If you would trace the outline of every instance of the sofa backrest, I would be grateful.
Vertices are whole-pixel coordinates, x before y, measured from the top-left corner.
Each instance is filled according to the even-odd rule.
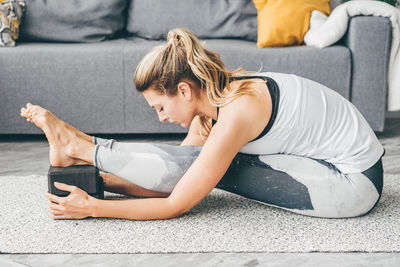
[[[71,1],[49,0],[28,0],[26,3],[26,11],[24,15],[23,22],[20,32],[20,41],[42,41],[65,42],[96,42],[108,39],[124,29],[126,17],[126,9],[130,0],[77,0]]]

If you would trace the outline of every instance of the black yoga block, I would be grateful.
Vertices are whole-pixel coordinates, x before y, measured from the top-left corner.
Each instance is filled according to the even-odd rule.
[[[58,182],[70,185],[74,185],[85,191],[90,195],[96,198],[104,199],[104,185],[103,180],[101,176],[99,176],[99,171],[97,167],[90,165],[74,165],[67,167],[56,167],[50,166],[48,174],[48,189],[50,193],[55,195],[64,197],[70,194],[70,192],[57,189],[54,185],[54,182]]]

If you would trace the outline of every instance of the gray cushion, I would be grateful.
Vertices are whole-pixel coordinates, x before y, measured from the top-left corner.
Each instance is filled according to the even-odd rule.
[[[40,129],[20,117],[19,112],[20,108],[29,102],[41,105],[49,109],[61,118],[84,132],[93,133],[150,133],[183,132],[188,131],[178,125],[159,123],[156,112],[145,102],[144,97],[135,90],[133,75],[138,63],[151,48],[165,42],[149,41],[139,38],[113,40],[99,43],[68,44],[50,43],[22,43],[11,49],[0,49],[0,92],[1,98],[0,134],[25,133],[41,133]],[[235,69],[240,66],[248,70],[258,70],[262,66],[261,71],[273,71],[297,74],[325,84],[348,98],[350,90],[351,68],[351,56],[348,48],[338,45],[322,49],[301,46],[285,48],[270,48],[260,49],[256,47],[254,42],[239,40],[220,40],[206,40],[206,48],[218,52],[229,69]]]
[[[346,98],[350,99],[351,73],[351,53],[347,47],[339,45],[335,45],[322,49],[305,46],[297,46],[273,48],[265,48],[261,49],[255,46],[253,42],[238,40],[206,40],[206,48],[218,53],[225,64],[231,70],[241,67],[247,70],[255,71],[272,72],[292,73],[321,83],[336,91]]]
[[[111,37],[124,27],[125,21],[125,10],[129,0],[77,0],[71,1],[49,0],[27,0],[27,9],[21,31],[20,40],[27,41],[52,41],[75,42],[90,42],[101,41]]]
[[[133,35],[153,40],[166,39],[169,30],[179,27],[187,28],[199,38],[240,38],[253,41],[257,41],[257,11],[251,0],[168,0],[132,0],[128,12],[127,31]]]
[[[96,43],[81,43],[77,44],[28,42],[24,42],[11,49],[0,49],[0,79],[1,111],[9,110],[9,112],[0,116],[0,133],[43,133],[40,129],[19,116],[19,110],[29,102],[40,105],[50,110],[58,117],[85,132],[93,132],[110,133],[123,130],[124,126],[123,86],[122,82],[123,64],[122,51],[125,45],[124,40],[114,40]]]

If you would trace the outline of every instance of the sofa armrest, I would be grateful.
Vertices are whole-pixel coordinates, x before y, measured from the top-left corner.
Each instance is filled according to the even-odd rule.
[[[348,47],[351,52],[352,62],[352,82],[350,96],[350,101],[354,104],[367,120],[374,131],[384,131],[385,116],[387,103],[388,69],[389,58],[391,43],[391,37],[392,29],[390,19],[385,17],[367,16],[355,16],[349,22],[348,29],[343,39],[344,45]]]

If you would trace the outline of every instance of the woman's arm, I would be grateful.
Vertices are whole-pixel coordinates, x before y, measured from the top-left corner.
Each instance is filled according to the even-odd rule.
[[[177,184],[168,198],[155,198],[113,201],[111,200],[101,200],[95,199],[92,210],[92,217],[107,217],[122,218],[140,220],[163,219],[175,218],[189,210],[197,204],[216,186],[227,170],[232,160],[239,151],[241,147],[254,137],[255,132],[251,130],[254,124],[250,118],[255,115],[248,111],[248,105],[242,105],[238,103],[232,107],[225,107],[223,114],[222,112],[199,156]],[[243,129],[249,129],[249,131],[243,131]]]
[[[170,204],[170,200],[167,198],[151,198],[141,199],[119,200],[103,200],[94,198],[92,204],[91,208],[87,209],[92,211],[90,216],[95,217],[101,217],[120,218],[138,220],[170,219],[179,216]]]
[[[244,126],[242,119],[237,119],[223,123],[222,115],[217,123],[198,158],[194,162],[175,187],[173,191],[168,198],[155,198],[113,201],[109,200],[95,200],[92,210],[92,217],[107,217],[133,219],[137,220],[168,219],[177,217],[190,209],[201,201],[216,185],[223,176],[230,164],[232,160],[240,149],[249,139],[245,131],[240,130]]]
[[[168,197],[170,193],[165,193],[153,191],[139,186],[120,177],[114,175],[110,173],[106,173],[100,172],[100,176],[103,178],[104,184],[104,189],[110,192],[122,194],[130,196],[145,197]]]
[[[199,156],[177,184],[168,198],[155,199],[155,198],[132,200],[113,201],[103,200],[98,200],[93,215],[96,217],[108,217],[125,218],[139,220],[164,219],[174,218],[188,211],[197,204],[216,186],[227,170],[233,159],[240,150],[242,146],[257,136],[260,131],[256,125],[255,121],[260,115],[260,109],[246,97],[241,97],[231,104],[226,106],[220,115],[218,121],[213,128]],[[254,109],[248,109],[252,104]]]
[[[254,138],[261,132],[259,120],[262,107],[255,105],[250,101],[246,101],[247,97],[240,97],[222,109],[218,121],[214,126],[203,148],[198,157],[184,175],[167,198],[157,198],[122,200],[100,200],[87,195],[87,193],[75,186],[63,185],[56,185],[59,189],[72,192],[69,196],[61,198],[47,193],[50,203],[50,208],[54,219],[83,218],[90,216],[95,217],[108,217],[141,220],[166,219],[174,218],[188,211],[197,204],[216,186],[227,170],[231,162],[242,146]]]
[[[227,170],[233,159],[243,146],[258,135],[262,131],[263,121],[260,122],[260,116],[267,118],[268,108],[263,101],[259,101],[249,96],[242,96],[224,107],[224,109],[220,111],[220,115],[198,157],[177,184],[169,197],[173,209],[178,216],[188,211],[197,204],[216,186]]]

